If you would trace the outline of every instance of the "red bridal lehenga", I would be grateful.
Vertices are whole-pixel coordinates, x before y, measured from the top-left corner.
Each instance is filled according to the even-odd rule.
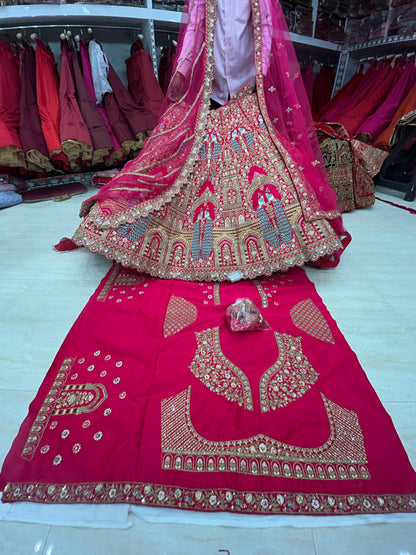
[[[191,66],[195,79],[185,71],[181,102],[166,103],[158,125],[138,159],[127,164],[121,173],[82,209],[86,216],[74,239],[116,261],[70,331],[45,378],[3,466],[0,481],[3,503],[26,501],[57,504],[115,504],[144,505],[212,512],[302,515],[333,515],[407,513],[416,511],[416,476],[393,425],[357,360],[303,270],[292,267],[312,260],[328,266],[336,264],[347,236],[315,148],[320,149],[314,132],[306,130],[301,104],[293,100],[300,74],[291,75],[284,43],[276,39],[264,57],[256,46],[257,94],[245,86],[220,109],[208,111],[212,62],[204,46],[211,48],[216,3],[195,1],[195,23],[208,31],[195,34]],[[267,323],[267,328],[244,333],[232,332],[226,318],[227,308],[238,299],[251,299]],[[280,31],[279,37],[289,37],[278,3],[252,0],[253,23],[258,47],[262,27]],[[271,273],[278,269],[288,270],[231,283],[231,279]],[[268,63],[279,52],[279,64]],[[269,100],[278,92],[281,104]]]
[[[279,9],[270,7],[268,0],[253,1],[252,7],[255,44],[256,92],[250,83],[240,89],[226,104],[215,110],[208,110],[213,74],[213,41],[215,25],[215,2],[195,0],[189,16],[190,24],[184,32],[182,44],[192,45],[185,62],[192,67],[183,78],[182,96],[176,101],[171,101],[169,91],[158,124],[140,155],[125,166],[121,172],[94,197],[85,203],[82,212],[85,217],[74,236],[74,242],[117,262],[158,277],[188,280],[208,280],[217,281],[251,278],[311,262],[323,265],[335,265],[349,237],[343,228],[334,193],[330,187],[310,115],[305,92],[293,49],[282,29],[280,43],[271,30],[283,28],[284,18]],[[180,45],[175,72],[184,71]],[[193,29],[194,36],[189,40],[189,28]]]

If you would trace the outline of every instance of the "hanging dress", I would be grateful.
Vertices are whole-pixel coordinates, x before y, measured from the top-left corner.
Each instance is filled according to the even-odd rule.
[[[28,168],[38,172],[54,172],[54,167],[49,159],[49,155],[45,140],[43,135],[36,97],[36,67],[35,52],[28,43],[24,43],[20,53],[20,70],[21,80],[20,103],[20,111],[19,132],[23,149],[25,153]]]
[[[112,148],[112,143],[110,135],[101,116],[96,107],[95,103],[91,97],[87,89],[76,50],[74,49],[70,52],[70,56],[76,89],[76,96],[82,117],[86,124],[90,135],[93,149],[91,164],[93,166],[103,163],[104,159],[108,156]]]
[[[71,54],[67,43],[64,39],[61,44],[60,103],[60,136],[63,149],[71,163],[71,167],[74,171],[78,171],[82,168],[90,165],[92,158],[93,150],[92,143],[89,131],[80,111],[75,94],[75,87],[70,58]]]
[[[397,110],[392,118],[390,125],[388,126],[374,142],[374,145],[385,150],[389,149],[394,130],[398,122],[401,118],[407,114],[416,110],[416,84],[410,91],[405,99]]]
[[[400,78],[403,70],[400,63],[393,68],[389,65],[384,68],[379,74],[377,78],[373,80],[365,87],[361,90],[360,94],[354,103],[349,105],[343,112],[337,115],[336,119],[337,123],[341,123],[350,135],[355,135],[358,129],[366,120],[370,116],[371,116],[384,101],[391,90]]]
[[[69,161],[66,155],[63,151],[59,133],[60,124],[59,101],[59,78],[56,61],[49,46],[40,39],[36,39],[36,81],[37,101],[41,122],[41,126],[49,154],[55,166],[61,169],[70,171]]]
[[[210,97],[218,101],[216,86],[222,77],[214,63],[215,4],[200,0],[193,3],[189,23],[182,35],[174,73],[158,124],[140,155],[129,163],[94,197],[83,204],[82,213],[85,217],[74,237],[74,242],[130,267],[164,278],[217,281],[250,278],[310,262],[326,266],[337,264],[343,248],[348,240],[325,170],[293,46],[289,40],[283,47],[283,42],[289,34],[279,5],[266,0],[247,2],[247,28],[252,35],[246,39],[253,49],[242,49],[247,61],[241,64],[249,78],[247,84],[231,94],[231,99],[216,110],[209,110]],[[242,70],[233,65],[234,79],[243,81]],[[256,78],[256,93],[253,89],[254,74]]]
[[[20,89],[19,60],[12,46],[0,39],[0,168],[25,168],[25,158],[19,134],[19,107]]]
[[[83,76],[89,94],[104,122],[110,137],[112,145],[109,155],[105,158],[105,164],[111,167],[118,164],[125,158],[125,154],[113,131],[109,122],[104,108],[97,103],[94,87],[91,65],[89,60],[88,45],[88,41],[80,41],[80,52]]]
[[[158,74],[158,78],[160,86],[164,95],[166,93],[169,85],[173,70],[176,53],[176,48],[173,44],[163,48],[162,52],[162,56],[159,63]]]
[[[108,80],[109,64],[100,44],[94,40],[90,40],[88,44],[88,51],[92,74],[94,89],[97,103],[104,108],[109,122],[113,132],[119,144],[121,144],[126,157],[136,152],[143,146],[143,136],[137,139],[134,135],[127,121],[121,111],[118,105],[112,88]]]
[[[144,49],[142,41],[137,38],[130,48],[131,56],[125,60],[128,83],[128,89],[136,104],[148,110],[158,117],[164,96],[159,83],[155,75],[149,53]]]
[[[313,84],[312,101],[312,113],[315,119],[319,112],[331,98],[333,88],[335,79],[335,74],[334,69],[330,66],[322,66]]]

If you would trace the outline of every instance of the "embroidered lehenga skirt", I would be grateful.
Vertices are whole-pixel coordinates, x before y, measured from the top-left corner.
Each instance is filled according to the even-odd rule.
[[[105,228],[96,224],[99,217],[115,207],[119,213],[125,202],[125,210],[131,209],[131,201],[120,199],[95,204],[74,235],[75,242],[122,264],[158,277],[192,280],[224,281],[265,275],[316,260],[341,248],[341,243],[328,220],[321,217],[310,221],[304,217],[308,196],[301,180],[295,184],[287,168],[287,161],[276,147],[263,120],[255,93],[247,94],[242,91],[220,108],[209,112],[205,137],[193,170],[192,184],[183,187],[177,195],[160,210],[117,227]]]

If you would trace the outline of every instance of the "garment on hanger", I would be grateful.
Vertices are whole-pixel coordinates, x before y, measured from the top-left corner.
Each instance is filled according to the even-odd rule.
[[[128,83],[128,89],[133,98],[138,105],[145,108],[158,117],[163,100],[164,95],[154,72],[150,56],[148,52],[144,49],[142,41],[139,38],[135,40],[130,49],[130,56],[125,60]]]
[[[157,122],[156,116],[146,108],[138,106],[116,72],[111,64],[109,64],[108,79],[114,93],[114,95],[121,112],[128,123],[134,135],[140,142],[140,149],[146,137],[155,126]]]
[[[416,83],[416,67],[412,61],[405,67],[399,80],[393,88],[386,99],[376,111],[373,115],[369,117],[357,131],[357,135],[361,135],[365,137],[367,142],[373,142],[392,121],[393,116],[404,100],[412,88]]]
[[[336,122],[342,124],[350,135],[354,135],[358,129],[366,120],[384,101],[391,90],[400,78],[403,70],[402,64],[398,63],[393,69],[389,63],[378,73],[377,77],[368,82],[365,87],[360,87],[360,92],[355,98],[353,102],[349,103],[345,109],[336,115]]]
[[[19,134],[19,112],[20,86],[19,63],[17,54],[11,45],[0,39],[0,166],[19,168],[25,168],[25,158]]]
[[[49,156],[57,167],[67,171],[71,171],[68,158],[63,151],[60,137],[59,78],[57,65],[50,47],[40,39],[36,39],[36,79],[37,101],[43,134],[49,152]]]
[[[104,162],[108,165],[112,165],[121,162],[126,156],[124,151],[117,139],[111,127],[105,110],[102,106],[98,104],[95,93],[92,71],[88,51],[89,46],[87,41],[80,41],[80,51],[83,75],[87,89],[91,97],[95,104],[98,111],[101,116],[110,136],[112,144],[112,148],[108,156]]]
[[[308,64],[301,69],[301,73],[307,97],[312,107],[312,100],[314,80],[314,69],[312,64]]]
[[[60,99],[60,136],[63,149],[70,161],[73,170],[78,171],[86,165],[90,165],[93,152],[92,141],[87,126],[84,121],[75,95],[75,86],[71,69],[70,51],[67,43],[64,39],[61,44]]]
[[[100,44],[94,40],[90,40],[88,43],[88,49],[94,87],[97,103],[102,106],[104,95],[113,92],[110,84],[108,81],[108,77],[109,63],[104,53]]]
[[[128,164],[94,197],[83,204],[84,220],[74,236],[74,241],[115,259],[123,259],[123,264],[163,277],[192,280],[231,280],[234,273],[245,278],[311,261],[323,265],[335,265],[348,239],[337,207],[335,194],[329,185],[294,49],[279,5],[268,0],[246,2],[239,9],[252,10],[257,93],[253,92],[250,67],[246,69],[250,81],[218,110],[209,110],[213,72],[213,42],[215,27],[215,5],[199,0],[193,3],[188,27],[183,27],[175,69],[158,124],[139,156]]]
[[[172,44],[168,46],[163,47],[162,56],[159,63],[158,74],[158,79],[163,93],[166,94],[169,85],[173,70],[176,54],[176,47]]]
[[[410,92],[397,110],[392,118],[390,125],[388,126],[374,142],[374,145],[378,147],[383,149],[388,150],[391,145],[391,141],[395,127],[400,119],[407,114],[415,110],[416,110],[416,85],[414,85]]]
[[[87,89],[76,50],[72,49],[69,53],[71,62],[72,70],[74,77],[74,82],[76,89],[76,96],[81,114],[90,134],[93,150],[91,165],[94,166],[102,163],[109,154],[112,148],[112,143],[110,135],[101,116],[96,107],[96,105]]]
[[[360,71],[356,74],[353,77],[337,95],[331,100],[329,109],[324,106],[318,115],[319,120],[331,122],[336,122],[338,114],[342,112],[345,108],[356,100],[363,87],[371,82],[377,75],[381,68],[378,62],[374,62],[367,70],[364,74]]]
[[[312,105],[312,114],[315,119],[321,108],[330,100],[335,80],[335,73],[333,67],[324,65],[321,68],[313,83]]]
[[[36,67],[35,52],[25,40],[20,51],[20,72],[21,80],[19,133],[28,166],[28,169],[32,169],[37,172],[53,172],[54,168],[49,158],[49,154],[43,134],[36,97]]]

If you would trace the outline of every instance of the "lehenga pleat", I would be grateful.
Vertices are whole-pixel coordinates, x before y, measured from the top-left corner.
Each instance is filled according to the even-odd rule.
[[[314,261],[339,249],[341,244],[327,219],[320,218],[306,222],[301,208],[309,200],[302,198],[302,184],[293,181],[283,158],[271,138],[261,115],[256,94],[249,94],[243,89],[224,106],[209,113],[204,141],[193,169],[192,187],[186,186],[161,210],[125,223],[116,228],[99,228],[97,217],[111,211],[131,208],[131,202],[122,198],[97,203],[75,233],[74,241],[123,264],[160,277],[173,277],[186,280],[232,280],[236,278],[250,278]]]

